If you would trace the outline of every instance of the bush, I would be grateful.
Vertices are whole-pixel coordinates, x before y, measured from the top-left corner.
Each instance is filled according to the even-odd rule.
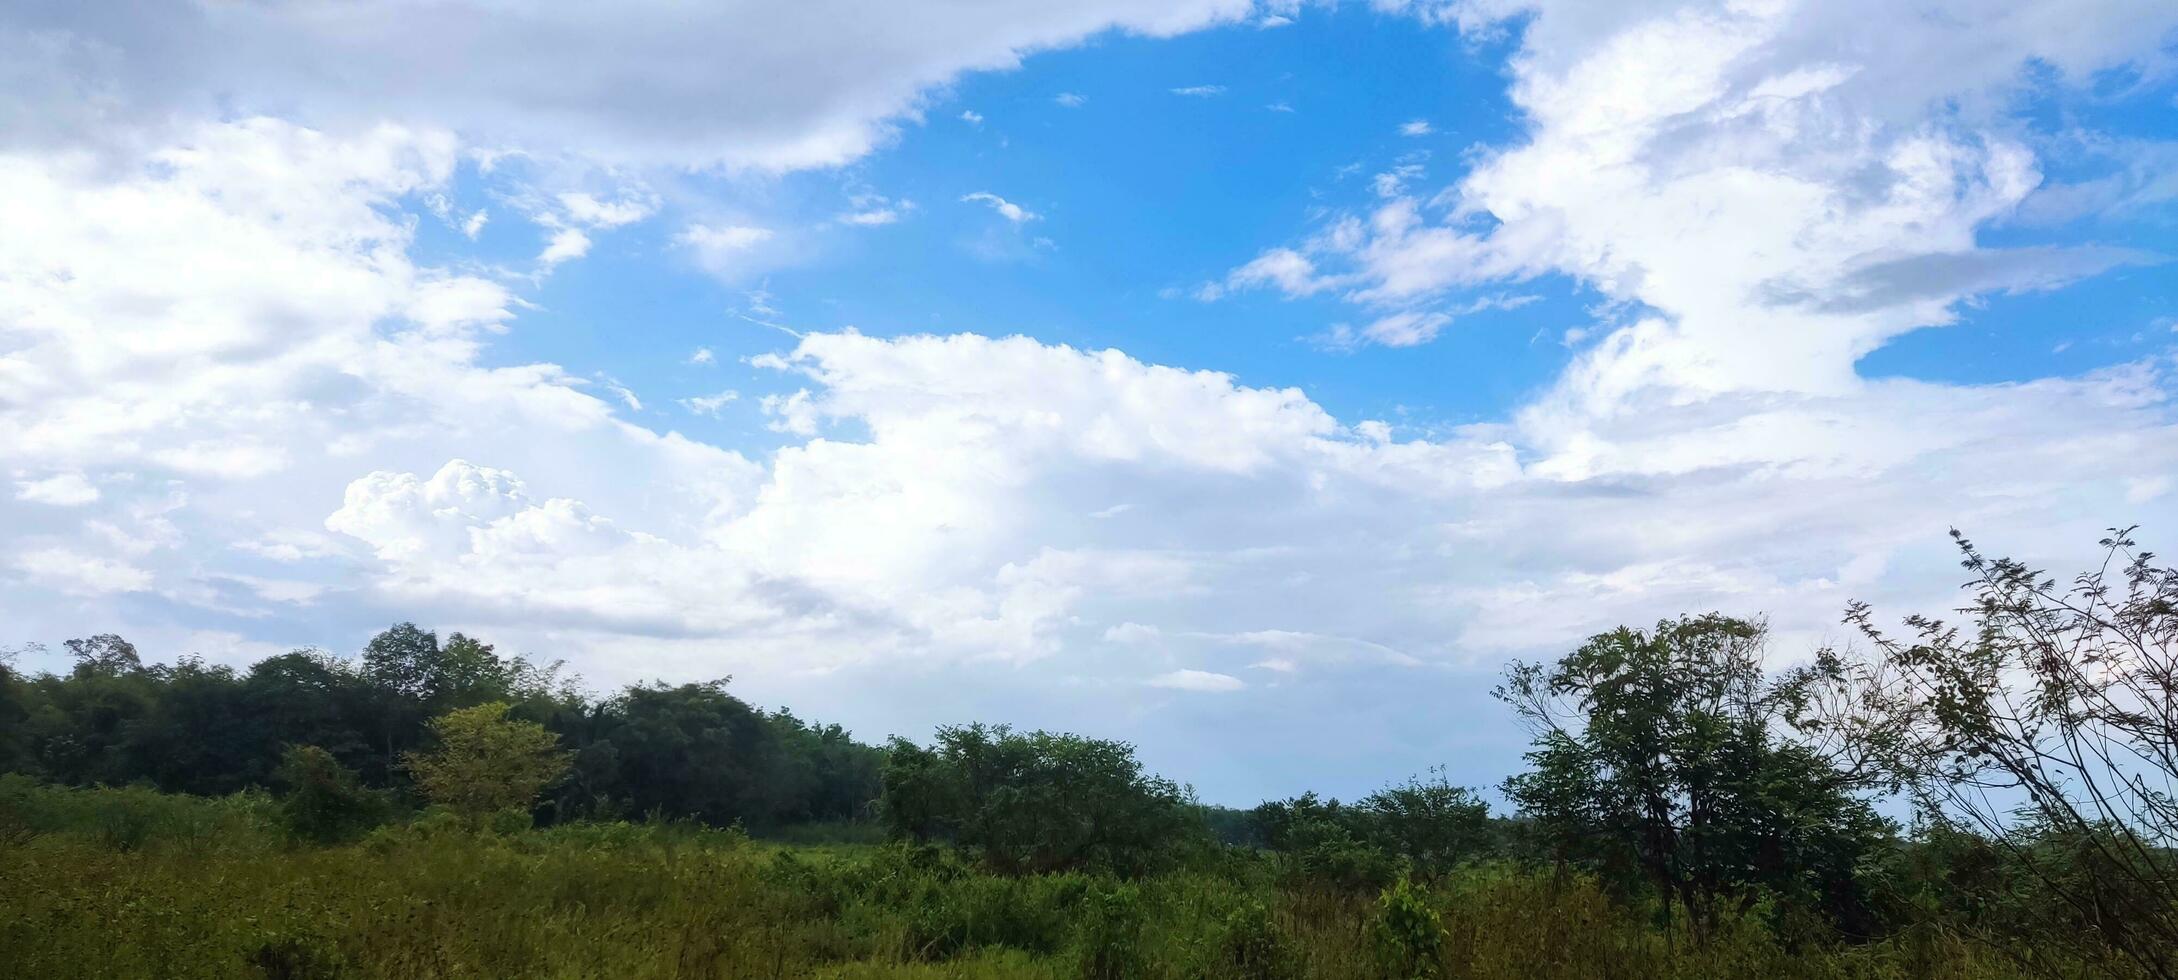
[[[385,821],[392,809],[384,794],[363,787],[355,772],[340,764],[329,752],[314,746],[291,746],[285,753],[275,779],[285,788],[277,806],[281,825],[292,839],[324,845],[353,841]]]
[[[1143,975],[1145,965],[1142,947],[1143,911],[1140,893],[1132,886],[1118,885],[1108,890],[1091,894],[1085,902],[1077,945],[1078,975],[1085,980],[1129,980]]]
[[[1138,876],[1173,864],[1187,849],[1207,844],[1203,823],[1193,815],[1188,795],[1176,783],[1144,773],[1129,744],[1042,732],[1019,734],[1005,726],[974,725],[940,729],[935,747],[926,748],[895,738],[884,771],[881,810],[894,835],[912,840],[949,842],[973,850],[991,869],[1010,875],[1080,869]]]
[[[0,775],[0,832],[23,842],[44,834],[85,838],[105,849],[126,852],[174,843],[196,848],[266,848],[279,837],[277,817],[269,799],[259,792],[243,792],[224,797],[201,797],[162,793],[143,787],[81,788],[45,785],[24,775]]]
[[[1386,976],[1397,978],[1432,978],[1440,975],[1444,930],[1440,915],[1408,879],[1403,878],[1380,895],[1372,928],[1372,938],[1378,961]]]
[[[1259,900],[1247,899],[1227,914],[1221,925],[1217,937],[1215,965],[1219,974],[1242,980],[1285,980],[1297,973],[1296,958],[1284,938],[1278,931],[1268,909]]]

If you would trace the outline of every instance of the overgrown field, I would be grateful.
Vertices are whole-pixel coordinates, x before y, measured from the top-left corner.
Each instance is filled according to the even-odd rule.
[[[493,834],[434,817],[378,830],[359,844],[316,848],[287,841],[262,795],[204,799],[133,790],[74,790],[10,784],[0,841],[0,976],[28,978],[817,977],[2007,977],[2005,964],[1931,930],[1861,946],[1786,943],[1759,907],[1735,919],[1701,950],[1661,929],[1649,910],[1608,897],[1590,880],[1492,865],[1467,868],[1432,884],[1376,892],[1290,885],[1274,859],[1244,850],[1212,854],[1188,869],[1127,881],[1075,872],[1006,877],[980,872],[946,851],[882,845],[777,844],[686,824],[577,824]]]

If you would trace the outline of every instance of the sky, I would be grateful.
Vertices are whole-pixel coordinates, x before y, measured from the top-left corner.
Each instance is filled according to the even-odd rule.
[[[1849,640],[1841,611],[1865,599],[1886,619],[1955,609],[1962,575],[1946,531],[2061,572],[2096,560],[2105,528],[2137,524],[2151,549],[2178,526],[2178,6],[2157,0],[1597,2],[1593,0],[1164,0],[630,3],[0,2],[0,643],[40,670],[68,637],[118,631],[151,656],[239,664],[302,646],[352,654],[374,631],[404,619],[568,666],[589,688],[730,676],[741,696],[879,738],[975,720],[1120,738],[1211,802],[1244,805],[1309,789],[1350,797],[1433,767],[1480,787],[1518,771],[1527,735],[1489,694],[1508,660],[1557,657],[1596,632],[1702,610],[1768,618],[1777,665]]]

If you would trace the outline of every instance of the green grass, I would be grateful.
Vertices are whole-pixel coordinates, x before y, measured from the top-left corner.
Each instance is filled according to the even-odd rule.
[[[687,825],[575,825],[491,836],[432,819],[380,830],[358,844],[320,849],[280,843],[262,799],[199,800],[122,790],[58,790],[0,781],[0,976],[51,978],[515,978],[940,977],[1379,978],[1392,963],[1377,896],[1286,886],[1270,859],[1237,852],[1200,869],[1129,882],[1082,874],[997,878],[942,852],[865,844],[785,845]],[[1559,880],[1509,867],[1480,867],[1452,877],[1421,895],[1443,928],[1432,959],[1401,968],[1448,978],[2003,978],[2007,970],[1968,947],[1924,934],[1864,947],[1786,949],[1752,916],[1699,950],[1658,930],[1644,910],[1617,904],[1586,879]]]

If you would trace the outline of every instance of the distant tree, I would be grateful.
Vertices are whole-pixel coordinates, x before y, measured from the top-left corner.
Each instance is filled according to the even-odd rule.
[[[393,776],[373,749],[374,735],[382,726],[372,712],[380,703],[349,661],[320,651],[304,649],[269,657],[254,664],[242,678],[241,712],[253,727],[253,750],[250,776],[252,783],[265,784],[289,745],[316,745],[350,768],[371,767],[370,777],[379,785],[386,785]]]
[[[67,640],[64,645],[75,660],[74,670],[77,675],[113,675],[133,673],[141,670],[143,666],[136,647],[116,634],[98,634],[91,637]]]
[[[128,727],[125,736],[126,765],[135,778],[147,778],[164,791],[210,795],[228,794],[261,780],[262,772],[252,772],[262,749],[256,743],[255,720],[244,709],[245,684],[230,667],[206,664],[197,657],[183,657],[171,666],[161,666],[144,672],[154,682],[148,710]]]
[[[1290,799],[1263,803],[1252,812],[1255,825],[1264,845],[1279,853],[1289,876],[1354,891],[1382,889],[1406,873],[1432,879],[1489,851],[1493,831],[1486,804],[1469,789],[1451,785],[1438,770],[1426,778],[1418,777],[1376,792],[1352,805],[1306,793]]]
[[[435,633],[423,630],[411,622],[402,622],[375,635],[367,644],[362,654],[362,675],[366,680],[389,691],[417,701],[427,699],[440,669],[443,656]]]
[[[768,780],[778,768],[779,747],[762,713],[727,692],[725,679],[701,684],[632,686],[608,704],[598,734],[600,747],[585,751],[587,756],[609,751],[617,769],[610,792],[634,813],[689,817],[720,825],[741,821],[757,826],[771,823],[781,795],[792,791]]]
[[[114,634],[102,634],[65,642],[76,662],[68,676],[42,675],[31,682],[37,707],[25,724],[37,766],[48,779],[77,784],[125,784],[140,777],[131,764],[136,760],[133,737],[141,721],[155,709],[161,679],[144,671],[135,647]]]
[[[324,749],[314,746],[290,746],[284,753],[276,777],[280,789],[279,810],[282,825],[293,838],[321,844],[331,844],[351,840],[383,821],[390,807],[383,794],[363,787],[355,774]]]
[[[948,841],[977,852],[990,867],[1003,873],[1034,873],[1079,868],[1102,868],[1125,874],[1143,873],[1167,863],[1185,847],[1205,841],[1202,824],[1192,816],[1190,795],[1176,783],[1145,773],[1127,743],[1043,732],[1019,733],[1006,726],[972,725],[939,729],[935,744],[927,748],[894,738],[884,768],[882,811],[894,834],[912,839]]]
[[[15,668],[17,650],[0,648],[0,772],[21,772],[33,769],[33,754],[26,737],[31,710],[31,689],[29,683]]]
[[[1759,663],[1766,631],[1757,623],[1709,614],[1663,622],[1652,631],[1623,628],[1595,637],[1554,665],[1515,663],[1497,694],[1536,730],[1529,771],[1507,781],[1505,790],[1551,844],[1557,857],[1636,875],[1651,887],[1667,914],[1677,906],[1697,940],[1706,941],[1726,912],[1745,912],[1766,893],[1790,902],[1817,904],[1840,920],[1867,915],[1852,869],[1887,838],[1891,830],[1854,791],[1853,779],[1782,735],[1805,696],[1796,680],[1770,682]]]
[[[1310,791],[1293,798],[1262,803],[1252,812],[1259,836],[1279,857],[1283,874],[1290,879],[1348,891],[1373,891],[1387,886],[1406,872],[1403,860],[1370,836],[1367,816],[1361,810]]]
[[[1482,857],[1491,847],[1493,830],[1486,803],[1468,788],[1451,785],[1440,768],[1423,777],[1413,777],[1404,783],[1388,787],[1362,799],[1355,808],[1365,817],[1367,837],[1406,859],[1412,872],[1424,878],[1437,878],[1462,863]]]
[[[433,720],[429,727],[438,744],[432,749],[406,755],[405,765],[428,800],[475,821],[503,811],[517,810],[527,813],[545,789],[566,775],[570,755],[559,746],[558,737],[537,723],[508,719],[506,704],[495,702],[449,712]]]

